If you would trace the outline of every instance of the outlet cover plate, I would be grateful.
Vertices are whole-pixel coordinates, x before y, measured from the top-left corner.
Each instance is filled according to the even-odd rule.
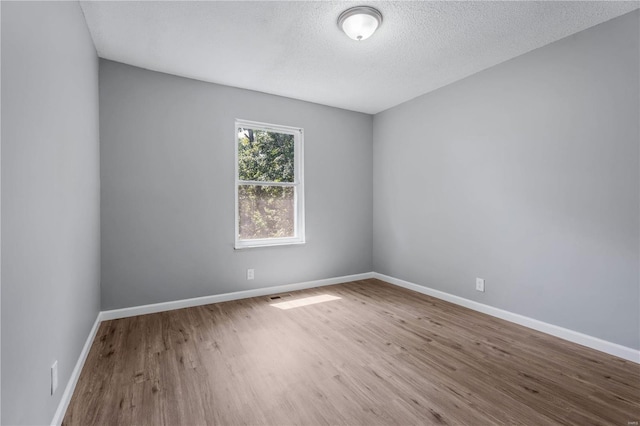
[[[485,290],[485,280],[481,278],[476,278],[476,290],[482,292],[486,291]]]

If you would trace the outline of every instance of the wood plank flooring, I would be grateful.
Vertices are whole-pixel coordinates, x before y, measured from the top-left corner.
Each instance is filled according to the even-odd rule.
[[[434,424],[463,425],[522,424],[629,425],[640,420],[640,365],[373,279],[294,292],[288,300],[327,294],[341,299],[286,310],[276,309],[267,296],[102,322],[65,416],[63,425],[290,425],[353,425]]]

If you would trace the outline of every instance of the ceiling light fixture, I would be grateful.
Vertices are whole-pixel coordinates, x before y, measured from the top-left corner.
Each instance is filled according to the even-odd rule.
[[[340,14],[338,21],[338,25],[351,39],[359,41],[364,40],[370,37],[382,23],[382,15],[377,9],[367,6],[358,6],[346,10]]]

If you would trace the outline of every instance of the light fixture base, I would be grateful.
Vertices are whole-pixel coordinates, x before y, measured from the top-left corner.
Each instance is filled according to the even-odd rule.
[[[351,38],[358,41],[364,40],[370,37],[382,23],[382,14],[375,8],[368,6],[357,6],[343,11],[338,18],[338,26]]]

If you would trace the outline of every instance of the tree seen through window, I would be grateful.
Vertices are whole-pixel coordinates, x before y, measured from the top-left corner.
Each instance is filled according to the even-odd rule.
[[[238,175],[238,231],[240,240],[295,237],[295,226],[296,189],[295,182],[295,139],[293,134],[241,127],[237,127]]]

